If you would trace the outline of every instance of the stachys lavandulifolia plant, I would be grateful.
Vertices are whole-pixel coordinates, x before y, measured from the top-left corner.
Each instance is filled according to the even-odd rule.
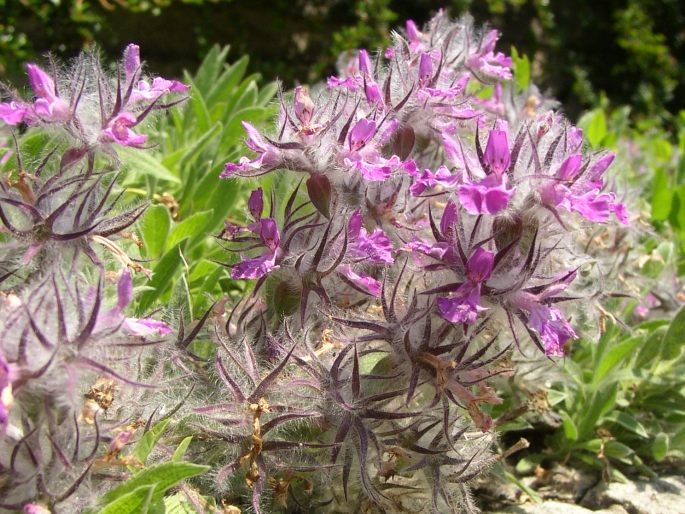
[[[0,119],[13,128],[14,154],[5,161],[0,181],[0,511],[51,512],[78,512],[90,507],[101,492],[95,474],[123,479],[128,466],[135,470],[141,463],[120,454],[123,447],[152,421],[154,391],[168,379],[159,352],[183,358],[168,347],[169,324],[151,317],[135,318],[125,313],[134,296],[132,272],[147,272],[143,266],[129,257],[125,248],[134,237],[129,229],[145,210],[146,204],[121,206],[123,191],[119,183],[117,147],[143,148],[148,140],[141,128],[148,117],[183,100],[188,86],[158,77],[150,81],[143,73],[137,44],[126,47],[121,66],[114,73],[104,70],[96,53],[83,54],[67,68],[53,62],[48,68],[29,63],[26,67],[33,100],[25,100],[16,93],[0,106]]]
[[[294,177],[292,193],[283,198],[255,189],[248,200],[249,220],[243,225],[228,222],[218,238],[238,257],[229,263],[232,278],[254,281],[251,294],[229,310],[216,329],[220,344],[214,367],[222,392],[196,410],[205,420],[201,428],[222,450],[214,483],[227,498],[250,505],[255,512],[304,510],[342,512],[476,512],[467,483],[503,456],[491,452],[495,436],[491,407],[501,402],[493,386],[495,377],[513,373],[512,356],[533,351],[550,358],[563,356],[582,329],[571,321],[584,293],[574,287],[578,272],[590,260],[577,236],[593,224],[629,223],[626,209],[605,186],[604,176],[614,154],[590,151],[584,144],[582,131],[549,108],[550,102],[536,96],[519,98],[510,83],[512,59],[495,50],[498,31],[478,31],[468,18],[454,22],[441,12],[421,30],[410,20],[403,34],[394,34],[394,44],[377,56],[363,49],[321,88],[296,87],[292,95],[281,92],[279,115],[273,130],[262,132],[244,121],[249,155],[226,164],[222,179],[252,178],[276,172]],[[478,94],[488,86],[495,92],[486,101]]]

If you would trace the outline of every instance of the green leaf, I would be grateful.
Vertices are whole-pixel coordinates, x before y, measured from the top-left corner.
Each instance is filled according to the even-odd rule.
[[[662,433],[657,434],[652,444],[651,451],[652,455],[656,461],[662,461],[666,456],[668,452],[669,448],[669,437],[666,433],[660,432]]]
[[[625,459],[629,456],[633,455],[634,453],[633,449],[622,443],[615,440],[609,440],[605,442],[604,449],[604,453],[607,457],[623,461],[628,463],[630,462]]]
[[[512,46],[511,56],[513,61],[513,68],[516,85],[519,91],[524,91],[528,89],[530,82],[530,61],[526,55],[519,55],[515,47]]]
[[[563,428],[565,437],[570,441],[576,441],[578,438],[578,430],[575,423],[569,414],[565,411],[560,411],[560,415],[562,416],[563,420]]]
[[[176,493],[176,494],[165,497],[164,502],[165,514],[198,514],[183,493]]]
[[[189,437],[184,438],[174,452],[171,460],[177,462],[182,461],[186,451],[190,444],[193,438],[192,436],[187,436]]]
[[[599,418],[614,407],[618,386],[614,384],[610,386],[601,388],[593,393],[588,402],[580,413],[580,421],[578,424],[578,440],[585,440],[593,434],[598,423]]]
[[[207,102],[211,105],[221,101],[226,101],[230,97],[235,94],[235,89],[242,79],[247,69],[249,62],[248,56],[243,56],[237,61],[226,68],[207,95]]]
[[[149,506],[155,489],[155,485],[143,485],[127,493],[113,496],[111,501],[98,511],[98,514],[147,514]]]
[[[193,304],[185,274],[179,278],[174,286],[168,306],[172,311],[177,312],[183,316],[183,319],[186,325],[191,322],[193,314]]]
[[[610,422],[615,423],[632,432],[642,438],[648,438],[649,436],[645,428],[632,414],[622,411],[617,411],[615,410],[606,415],[604,419]]]
[[[162,205],[153,205],[148,208],[138,224],[141,235],[144,245],[143,249],[145,254],[148,258],[155,259],[159,257],[164,250],[172,221],[168,209]]]
[[[152,278],[148,284],[152,289],[144,292],[140,297],[138,304],[138,313],[142,314],[151,307],[154,302],[165,292],[172,283],[176,269],[181,264],[181,257],[180,246],[177,245],[165,253],[154,268]]]
[[[174,226],[169,236],[167,244],[170,247],[175,245],[187,238],[193,238],[194,236],[201,235],[203,239],[205,235],[202,231],[212,216],[213,212],[212,210],[208,210],[195,213]]]
[[[607,374],[632,356],[634,351],[643,340],[641,337],[633,337],[619,343],[612,347],[603,355],[594,372],[593,383],[598,384]]]
[[[143,176],[150,176],[160,180],[180,184],[181,180],[171,171],[163,165],[161,161],[148,152],[133,148],[121,147],[117,151],[124,168],[130,170],[130,173],[139,180]]]
[[[666,172],[663,168],[657,168],[654,174],[652,185],[652,196],[651,200],[652,210],[652,219],[656,221],[662,221],[667,219],[671,210],[672,202],[673,201],[669,178]]]
[[[142,486],[154,486],[154,491],[151,498],[152,504],[162,500],[164,494],[167,490],[185,479],[202,474],[209,470],[210,466],[199,465],[185,462],[165,462],[143,469],[128,480],[117,487],[111,490],[103,496],[103,503],[108,503],[121,496],[129,493]]]
[[[213,46],[203,60],[194,78],[195,85],[205,94],[215,86],[218,75],[229,51],[230,47],[226,46],[222,48],[218,45]]]
[[[159,440],[169,423],[171,419],[165,419],[156,424],[145,433],[136,446],[133,451],[133,455],[139,459],[141,463],[145,464],[150,453]]]
[[[600,107],[591,111],[582,116],[578,123],[579,126],[584,129],[585,134],[588,141],[593,148],[599,147],[607,132],[606,116],[604,112]]]
[[[677,358],[681,355],[685,344],[685,307],[683,307],[674,317],[662,341],[662,350],[661,354],[663,358],[669,360]]]
[[[196,86],[191,82],[193,89],[191,92],[190,105],[195,115],[196,120],[193,128],[200,133],[205,133],[210,128],[210,114],[202,94]],[[187,122],[185,128],[187,132],[192,128]]]

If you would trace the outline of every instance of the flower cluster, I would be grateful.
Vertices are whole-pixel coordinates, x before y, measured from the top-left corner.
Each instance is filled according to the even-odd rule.
[[[587,258],[576,237],[578,230],[616,218],[622,225],[629,222],[627,210],[605,186],[604,174],[614,158],[612,153],[588,151],[581,132],[534,94],[519,99],[510,83],[512,59],[495,50],[497,31],[479,33],[468,19],[454,22],[441,12],[421,30],[410,20],[403,35],[396,34],[393,46],[374,57],[365,50],[313,93],[298,85],[291,97],[282,93],[276,128],[264,134],[244,121],[250,155],[226,164],[222,178],[257,177],[282,170],[301,176],[299,184],[282,206],[272,194],[269,217],[263,218],[263,190],[254,190],[248,204],[252,220],[245,226],[227,224],[220,237],[242,258],[231,266],[232,278],[256,280],[251,298],[237,306],[227,321],[216,367],[234,401],[230,407],[215,405],[200,411],[219,423],[206,431],[229,444],[231,459],[216,477],[219,487],[252,489],[253,509],[259,511],[267,485],[289,488],[297,503],[349,499],[348,489],[359,486],[365,500],[390,510],[411,505],[422,511],[426,490],[434,513],[471,508],[465,483],[497,458],[487,452],[493,439],[491,409],[501,401],[489,384],[494,376],[513,372],[506,359],[532,342],[547,357],[563,356],[578,332],[570,320],[577,298],[567,294]],[[315,428],[315,440],[296,439],[304,418]],[[326,498],[327,482],[341,478],[342,490]],[[270,370],[267,378],[253,366],[263,362]],[[238,420],[216,412],[245,412]],[[321,452],[330,454],[329,467],[321,465]],[[481,93],[490,86],[495,93],[486,101]],[[260,433],[241,431],[241,427],[260,427]],[[309,450],[291,453],[296,444]],[[306,470],[326,470],[320,477]]]
[[[29,82],[34,95],[33,102],[24,101],[17,95],[8,102],[0,103],[0,119],[9,125],[18,125],[22,123],[32,126],[52,124],[59,125],[84,147],[102,144],[114,143],[125,146],[140,147],[147,143],[147,135],[134,132],[135,128],[142,123],[153,110],[168,108],[171,104],[163,104],[162,100],[171,94],[186,92],[190,87],[177,81],[157,77],[151,82],[142,76],[139,46],[132,44],[125,49],[123,60],[124,76],[117,75],[114,86],[101,69],[96,55],[83,56],[72,68],[60,74],[54,65],[51,74],[32,62],[26,65]]]
[[[27,124],[25,136],[12,133],[15,145],[0,182],[0,509],[49,512],[54,508],[75,512],[91,502],[87,492],[93,469],[113,468],[115,475],[122,466],[141,464],[120,459],[119,452],[136,431],[152,421],[137,418],[151,412],[149,394],[165,380],[163,359],[151,359],[158,365],[141,365],[166,346],[171,327],[152,317],[134,318],[125,313],[134,296],[131,271],[148,271],[128,256],[124,248],[134,236],[126,231],[145,212],[145,203],[126,209],[118,207],[123,193],[117,187],[115,148],[111,143],[137,147],[146,143],[146,136],[132,130],[154,110],[165,106],[157,101],[170,93],[186,91],[186,85],[158,78],[150,82],[143,78],[137,45],[129,45],[123,57],[124,77],[109,77],[100,67],[94,54],[80,57],[68,73],[48,73],[34,63],[27,66],[29,81],[36,99],[31,103],[16,98],[0,105],[0,118],[9,125]],[[40,142],[36,149],[22,144],[26,139]],[[178,355],[165,348],[165,355]]]

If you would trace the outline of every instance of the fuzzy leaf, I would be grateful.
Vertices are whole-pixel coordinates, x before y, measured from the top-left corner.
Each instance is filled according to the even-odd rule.
[[[149,258],[158,258],[164,250],[172,221],[168,209],[162,205],[154,205],[149,207],[144,215],[139,222],[139,228],[144,244],[144,254]]]
[[[147,514],[149,506],[155,489],[155,485],[143,485],[126,494],[121,495],[97,512],[100,514]]]
[[[138,488],[145,486],[151,486],[155,488],[151,498],[152,504],[162,500],[164,494],[167,490],[185,479],[202,474],[209,470],[210,466],[199,465],[185,462],[166,462],[143,469],[125,482],[111,490],[102,497],[104,503],[109,503],[120,497],[133,491]]]
[[[171,420],[166,418],[155,425],[145,433],[133,450],[133,455],[137,457],[144,465],[150,453],[159,440]]]
[[[193,437],[189,436],[184,438],[174,452],[172,457],[172,461],[176,462],[180,462],[183,458],[188,447],[192,441]]]

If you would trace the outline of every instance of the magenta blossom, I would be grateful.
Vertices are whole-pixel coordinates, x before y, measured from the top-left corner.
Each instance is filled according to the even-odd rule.
[[[344,165],[348,167],[360,171],[364,179],[368,181],[383,181],[387,180],[395,169],[399,168],[401,161],[398,157],[394,155],[388,159],[382,157],[375,144],[371,142],[376,133],[376,123],[365,118],[360,118],[350,131],[348,138],[349,150],[342,152]]]
[[[266,251],[258,257],[245,259],[233,267],[231,271],[231,278],[236,279],[258,279],[277,267],[276,262],[280,249],[280,236],[277,225],[274,219],[270,218],[261,218],[255,228],[257,234],[262,244],[266,247]]]
[[[481,46],[478,52],[469,57],[467,61],[470,68],[477,72],[482,73],[488,76],[504,80],[508,80],[512,78],[511,68],[513,60],[500,52],[494,53],[495,46],[500,34],[497,30],[491,30],[483,39]]]
[[[393,263],[394,259],[392,255],[393,249],[392,243],[383,230],[377,227],[370,235],[363,226],[363,219],[360,211],[357,208],[350,217],[348,224],[348,248],[354,258],[373,263]]]
[[[416,165],[412,160],[404,163],[404,169],[411,175],[415,177],[414,183],[410,187],[410,192],[412,196],[419,196],[427,189],[441,187],[448,189],[455,187],[459,179],[459,177],[450,173],[446,166],[441,166],[433,173],[430,169],[425,169],[420,175],[416,169]]]
[[[506,175],[499,176],[493,173],[489,175],[480,182],[473,182],[467,179],[458,187],[458,197],[462,205],[466,211],[472,214],[496,214],[506,209],[510,199],[514,193],[514,189],[507,189],[506,185],[507,179]]]
[[[0,103],[0,119],[8,125],[16,125],[24,121],[29,121],[32,117],[33,112],[31,106],[21,101],[12,101],[7,103]]]
[[[381,284],[377,279],[365,274],[355,272],[350,265],[342,265],[337,268],[337,272],[339,273],[357,287],[369,293],[370,295],[378,297],[381,295],[382,288]]]
[[[558,308],[541,303],[544,299],[542,295],[535,295],[525,292],[518,292],[513,299],[514,305],[528,313],[528,327],[537,333],[544,346],[545,354],[549,356],[565,356],[564,348],[568,341],[577,338],[575,331]]]
[[[14,401],[12,383],[15,379],[13,366],[8,363],[7,362],[2,354],[0,354],[0,438],[4,437],[9,420],[9,411]]]
[[[246,143],[249,148],[258,154],[256,158],[252,160],[246,157],[241,157],[239,164],[230,163],[226,163],[223,171],[220,176],[222,178],[230,177],[239,171],[259,170],[264,168],[271,169],[277,166],[281,161],[281,151],[273,145],[267,142],[264,138],[254,126],[244,120],[242,124],[247,133],[248,137]]]
[[[132,90],[129,102],[134,103],[140,101],[147,101],[152,102],[166,94],[174,92],[187,92],[191,87],[175,80],[169,80],[159,77],[153,79],[151,84],[145,80],[140,80]],[[129,83],[135,80],[141,68],[140,49],[138,45],[134,44],[129,44],[124,51],[124,69],[127,82]]]
[[[570,212],[577,212],[587,220],[603,223],[607,221],[612,211],[622,224],[628,224],[629,220],[627,212],[624,205],[615,201],[615,193],[601,193],[600,189],[603,185],[602,175],[614,158],[614,154],[608,154],[596,162],[583,177],[577,178],[582,162],[582,154],[572,154],[564,160],[552,179],[548,181],[541,187],[540,196],[542,203],[553,209],[562,208]]]
[[[489,171],[497,175],[501,175],[508,170],[511,163],[511,156],[509,148],[508,137],[507,133],[508,131],[507,123],[502,120],[498,120],[493,128],[489,133],[488,139],[483,157],[487,166],[489,167]]]
[[[128,332],[133,335],[142,336],[153,335],[153,334],[162,336],[171,333],[171,329],[166,323],[149,318],[132,318],[123,316],[123,311],[133,298],[133,284],[131,275],[128,269],[123,269],[120,276],[117,287],[117,305],[113,308],[99,314],[96,321],[94,332],[113,330],[121,326]]]
[[[174,92],[187,92],[191,87],[175,80],[169,80],[159,77],[156,78],[152,80],[152,84],[144,80],[139,81],[137,85],[133,90],[129,101],[132,103],[140,101],[147,101],[151,102],[156,100],[162,96]]]
[[[127,112],[121,112],[111,120],[101,134],[101,140],[105,142],[114,142],[123,146],[138,147],[146,143],[148,135],[138,134],[131,130],[138,122],[136,116]]]
[[[467,279],[455,292],[452,296],[438,298],[437,303],[441,316],[451,322],[471,324],[475,322],[479,313],[488,310],[480,305],[481,284],[489,279],[494,265],[494,254],[479,247],[474,252],[466,264]]]
[[[34,64],[27,64],[27,69],[29,78],[29,82],[37,98],[34,103],[34,110],[37,116],[46,121],[63,122],[68,120],[71,116],[69,104],[58,96],[55,84],[52,78],[39,67]]]

